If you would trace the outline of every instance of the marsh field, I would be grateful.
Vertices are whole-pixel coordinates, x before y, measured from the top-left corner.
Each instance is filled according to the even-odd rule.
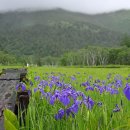
[[[82,0],[40,0],[36,1],[32,0],[22,0],[22,2],[15,0],[1,0],[0,9],[0,130],[130,130],[130,5],[130,0],[113,0],[106,1],[100,0],[96,1]]]
[[[48,67],[42,66],[44,67],[28,67],[28,75],[27,73],[28,82],[22,83],[21,87],[16,86],[16,91],[23,91],[27,90],[30,96],[29,104],[27,110],[25,118],[21,122],[21,126],[19,123],[19,117],[16,124],[12,123],[16,129],[23,130],[84,130],[129,130],[130,128],[130,83],[130,67],[116,68],[93,68],[59,67]]]

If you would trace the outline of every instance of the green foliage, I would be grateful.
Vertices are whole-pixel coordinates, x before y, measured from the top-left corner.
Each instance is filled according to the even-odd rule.
[[[10,121],[6,119],[6,118],[5,116],[4,123],[5,130],[19,130],[17,129],[16,128]]]
[[[43,65],[62,65],[67,66],[78,65],[83,66],[85,65],[90,66],[112,64],[124,64],[129,65],[129,54],[130,40],[129,33],[130,35],[129,22],[129,11],[121,11],[105,14],[90,15],[78,13],[71,12],[59,9],[54,10],[27,12],[12,12],[4,13],[0,14],[0,65],[13,65],[15,64],[26,65],[27,63],[40,66]],[[124,46],[124,45],[127,47],[118,47],[120,43]],[[102,46],[104,47],[97,47]],[[113,48],[106,48],[111,47]],[[126,33],[126,35],[123,34]]]
[[[99,65],[103,66],[112,64],[115,65],[130,65],[130,48],[125,47],[115,48],[108,48],[92,46],[89,46],[85,49],[79,49],[78,51],[74,52],[73,51],[66,53],[61,57],[60,61],[61,65],[66,66],[70,66],[71,64],[71,66],[75,65],[82,66],[95,66]]]
[[[129,37],[126,33],[126,35],[124,35],[123,39],[122,37],[121,45],[123,45],[127,47],[130,47],[130,35]]]
[[[130,65],[130,48],[125,48],[124,50],[120,51],[117,58],[117,62],[121,64]]]
[[[130,68],[96,68],[76,68],[50,67],[41,67],[33,68],[29,67],[29,73],[28,73],[31,77],[35,85],[31,87],[32,91],[32,94],[28,108],[28,115],[26,119],[28,123],[26,126],[21,128],[21,129],[26,130],[44,130],[42,129],[51,130],[89,130],[107,130],[112,129],[117,130],[121,129],[126,130],[130,129],[129,120],[130,110],[129,112],[130,107],[129,103],[130,103],[123,94],[123,87],[118,88],[120,90],[118,95],[112,95],[108,93],[103,93],[101,94],[97,91],[86,91],[85,92],[84,87],[80,87],[81,82],[89,81],[89,75],[94,76],[90,82],[91,86],[95,80],[106,81],[106,85],[112,82],[115,76],[120,75],[122,76],[122,80],[123,86],[125,86],[126,82],[128,82],[124,79],[129,75],[130,69]],[[58,101],[58,100],[52,105],[49,104],[49,101],[46,100],[46,97],[40,95],[42,94],[38,90],[35,94],[34,92],[34,88],[38,85],[40,81],[34,81],[34,72],[37,72],[37,75],[41,76],[43,79],[49,82],[51,80],[48,80],[48,76],[52,76],[52,71],[54,76],[59,76],[61,80],[63,80],[65,84],[67,83],[71,84],[76,90],[84,92],[86,96],[89,96],[94,100],[95,104],[93,109],[91,110],[86,109],[85,105],[80,108],[79,109],[78,113],[75,114],[75,118],[72,118],[71,115],[67,118],[64,117],[63,119],[59,120],[55,120],[54,116],[57,112],[60,109],[64,107]],[[116,104],[118,104],[120,108],[120,112],[112,112],[115,107]],[[75,74],[76,80],[77,81],[73,81],[70,83],[70,77]],[[106,78],[108,73],[111,74],[111,78],[108,81]],[[103,103],[100,107],[97,104],[99,101]],[[123,102],[123,106],[121,106],[121,98]],[[102,84],[100,81],[100,85],[103,85]],[[48,85],[47,88],[48,90]]]
[[[69,12],[61,10],[50,10],[52,11],[48,11],[26,12],[16,12],[6,13],[0,14],[0,29],[1,27],[0,34],[0,47],[3,51],[7,51],[20,57],[26,55],[26,56],[35,55],[39,55],[43,57],[48,56],[58,56],[69,50],[78,49],[85,47],[85,46],[90,44],[92,45],[117,46],[120,41],[122,34],[105,28],[105,27],[95,25],[97,24],[92,24],[92,21],[88,22],[91,17],[87,15],[84,16],[84,15],[76,13]]]
[[[15,64],[16,62],[16,57],[7,53],[0,51],[0,64],[5,65]]]
[[[5,109],[4,112],[4,124],[5,130],[18,130],[19,125],[18,122],[16,115],[11,111],[9,109]]]
[[[57,57],[47,56],[41,59],[41,64],[44,65],[53,65],[51,66],[55,65],[59,65],[59,58]]]
[[[85,49],[81,49],[75,52],[72,52],[66,53],[62,56],[61,61],[61,65],[72,65],[70,66],[75,65],[90,66],[100,65],[104,65],[108,64],[109,49],[101,47],[89,46]]]
[[[129,13],[130,15],[130,10],[122,10],[114,12],[113,12],[101,14],[99,14],[91,16],[86,16],[88,21],[94,24],[105,27],[111,30],[113,30],[117,32],[125,33],[130,34],[130,17]]]

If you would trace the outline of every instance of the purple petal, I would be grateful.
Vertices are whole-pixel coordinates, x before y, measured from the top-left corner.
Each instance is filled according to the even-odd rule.
[[[127,99],[130,100],[130,86],[127,85],[129,84],[127,84],[123,91]]]
[[[39,88],[34,88],[34,94],[38,89]]]
[[[56,99],[57,98],[53,95],[54,96],[51,96],[50,100],[50,104],[53,105],[54,105],[54,103]]]
[[[65,95],[64,95],[60,97],[60,101],[65,105],[63,106],[66,106],[70,103],[70,99]]]
[[[78,104],[73,104],[71,108],[72,112],[77,113],[78,111],[78,107],[79,109]]]
[[[20,85],[18,83],[16,86],[16,90],[18,91]]]
[[[64,115],[64,110],[62,109],[61,108],[55,116],[56,121],[57,120],[60,119],[61,120]]]
[[[41,87],[40,92],[43,94],[41,95],[45,95],[45,93],[43,89]]]
[[[21,86],[23,92],[24,90],[25,92],[26,88],[25,84],[22,84]]]

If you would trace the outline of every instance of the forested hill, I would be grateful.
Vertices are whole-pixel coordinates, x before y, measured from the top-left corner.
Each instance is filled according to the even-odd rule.
[[[122,32],[129,34],[130,34],[130,10],[119,10],[119,11],[108,13],[101,14],[90,16],[89,15],[88,21],[94,24],[104,27],[108,28],[115,31]]]
[[[54,9],[56,10],[40,11],[24,12],[20,12],[16,11],[16,12],[1,13],[0,16],[0,50],[4,51],[8,51],[10,53],[18,55],[32,55],[37,54],[43,56],[51,55],[52,56],[58,56],[68,50],[83,48],[89,45],[115,46],[119,45],[124,32],[128,32],[130,30],[128,25],[130,21],[123,23],[123,22],[127,15],[122,15],[126,12],[122,11],[104,15],[105,14],[95,15],[89,15],[77,13],[66,11],[59,9]],[[116,22],[119,26],[118,30],[115,25],[114,25]],[[122,31],[119,28],[121,27],[125,27]],[[119,13],[121,15],[119,18]]]

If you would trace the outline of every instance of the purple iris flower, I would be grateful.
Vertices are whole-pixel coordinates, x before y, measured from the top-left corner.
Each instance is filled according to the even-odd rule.
[[[52,81],[57,82],[61,79],[57,76],[52,76],[50,77]]]
[[[73,81],[77,79],[73,76],[71,76],[71,80]]]
[[[107,87],[112,87],[114,84],[114,82],[112,82],[108,84]]]
[[[42,80],[41,82],[40,80],[39,86],[44,86],[42,87],[48,86],[48,82],[44,80]]]
[[[100,93],[101,94],[105,91],[104,87],[98,86],[98,88],[97,86],[98,90]]]
[[[70,100],[68,96],[66,95],[61,95],[60,100],[64,105],[65,106],[67,106],[70,102]]]
[[[30,96],[31,95],[31,91],[29,89],[28,91],[28,95]]]
[[[51,89],[54,85],[55,84],[54,81],[50,81],[50,83],[48,84]]]
[[[98,83],[102,82],[98,79],[94,81],[96,82],[94,83]]]
[[[90,85],[89,81],[85,81],[87,82],[83,82],[81,85],[85,87],[87,86],[91,86]]]
[[[87,99],[86,95],[82,92],[81,91],[77,91],[77,96],[81,96],[82,98],[82,100],[86,100]]]
[[[26,87],[24,83],[21,84],[22,91],[25,91],[26,89]]]
[[[119,93],[117,89],[111,89],[110,94],[118,94]]]
[[[48,92],[44,94],[47,94],[45,95],[47,100],[49,100],[51,96],[51,94],[52,93]]]
[[[78,104],[74,104],[71,106],[71,110],[75,113],[79,112],[78,111],[78,107],[79,109]]]
[[[20,85],[18,83],[16,86],[16,90],[18,91]]]
[[[40,76],[36,76],[34,79],[35,81],[39,81],[40,80]]]
[[[90,86],[87,86],[86,89],[87,92],[89,90],[94,91],[94,88]]]
[[[92,79],[94,77],[90,76],[89,75],[89,79]]]
[[[55,95],[54,95],[52,96],[51,96],[50,100],[50,104],[53,105],[54,105],[54,103],[56,99]]]
[[[41,91],[42,95],[45,95],[45,93],[43,89],[41,87],[40,89],[40,93]]]
[[[72,112],[77,113],[79,108],[79,104],[81,104],[81,101],[76,101],[70,108]]]
[[[66,112],[67,117],[70,116],[71,112],[72,113],[70,108],[68,108],[67,107]]]
[[[58,87],[62,87],[63,86],[63,82],[58,82],[60,81],[56,82],[56,86]]]
[[[116,88],[121,87],[122,87],[122,80],[116,80],[115,87],[118,87]]]
[[[130,83],[127,83],[126,86],[123,91],[127,99],[130,100]]]
[[[86,100],[83,101],[83,102],[86,106],[88,109],[92,109],[94,105],[94,101],[88,96]]]
[[[72,112],[71,108],[72,107],[66,109],[66,116],[69,117],[70,115],[71,114],[74,119],[75,116],[73,112]]]
[[[34,94],[38,89],[40,88],[34,88]]]
[[[54,95],[50,96],[50,104],[53,105],[54,105],[54,104],[57,98],[58,100],[60,96],[60,92],[57,90],[56,90]]]
[[[16,90],[18,91],[19,88],[23,89],[21,90],[24,91],[26,90],[26,87],[24,83],[22,82],[20,82],[20,83],[16,85]]]
[[[126,80],[129,80],[129,78],[126,78]]]
[[[76,98],[77,100],[77,93],[76,92],[72,92],[71,95],[71,96],[75,102]]]
[[[79,96],[83,96],[85,94],[83,92],[79,91],[77,91],[77,95]]]
[[[64,115],[65,114],[64,109],[60,109],[56,115],[55,114],[55,118],[56,120],[60,119],[61,120]]]
[[[105,87],[106,91],[107,92],[111,92],[112,88],[108,86]]]

